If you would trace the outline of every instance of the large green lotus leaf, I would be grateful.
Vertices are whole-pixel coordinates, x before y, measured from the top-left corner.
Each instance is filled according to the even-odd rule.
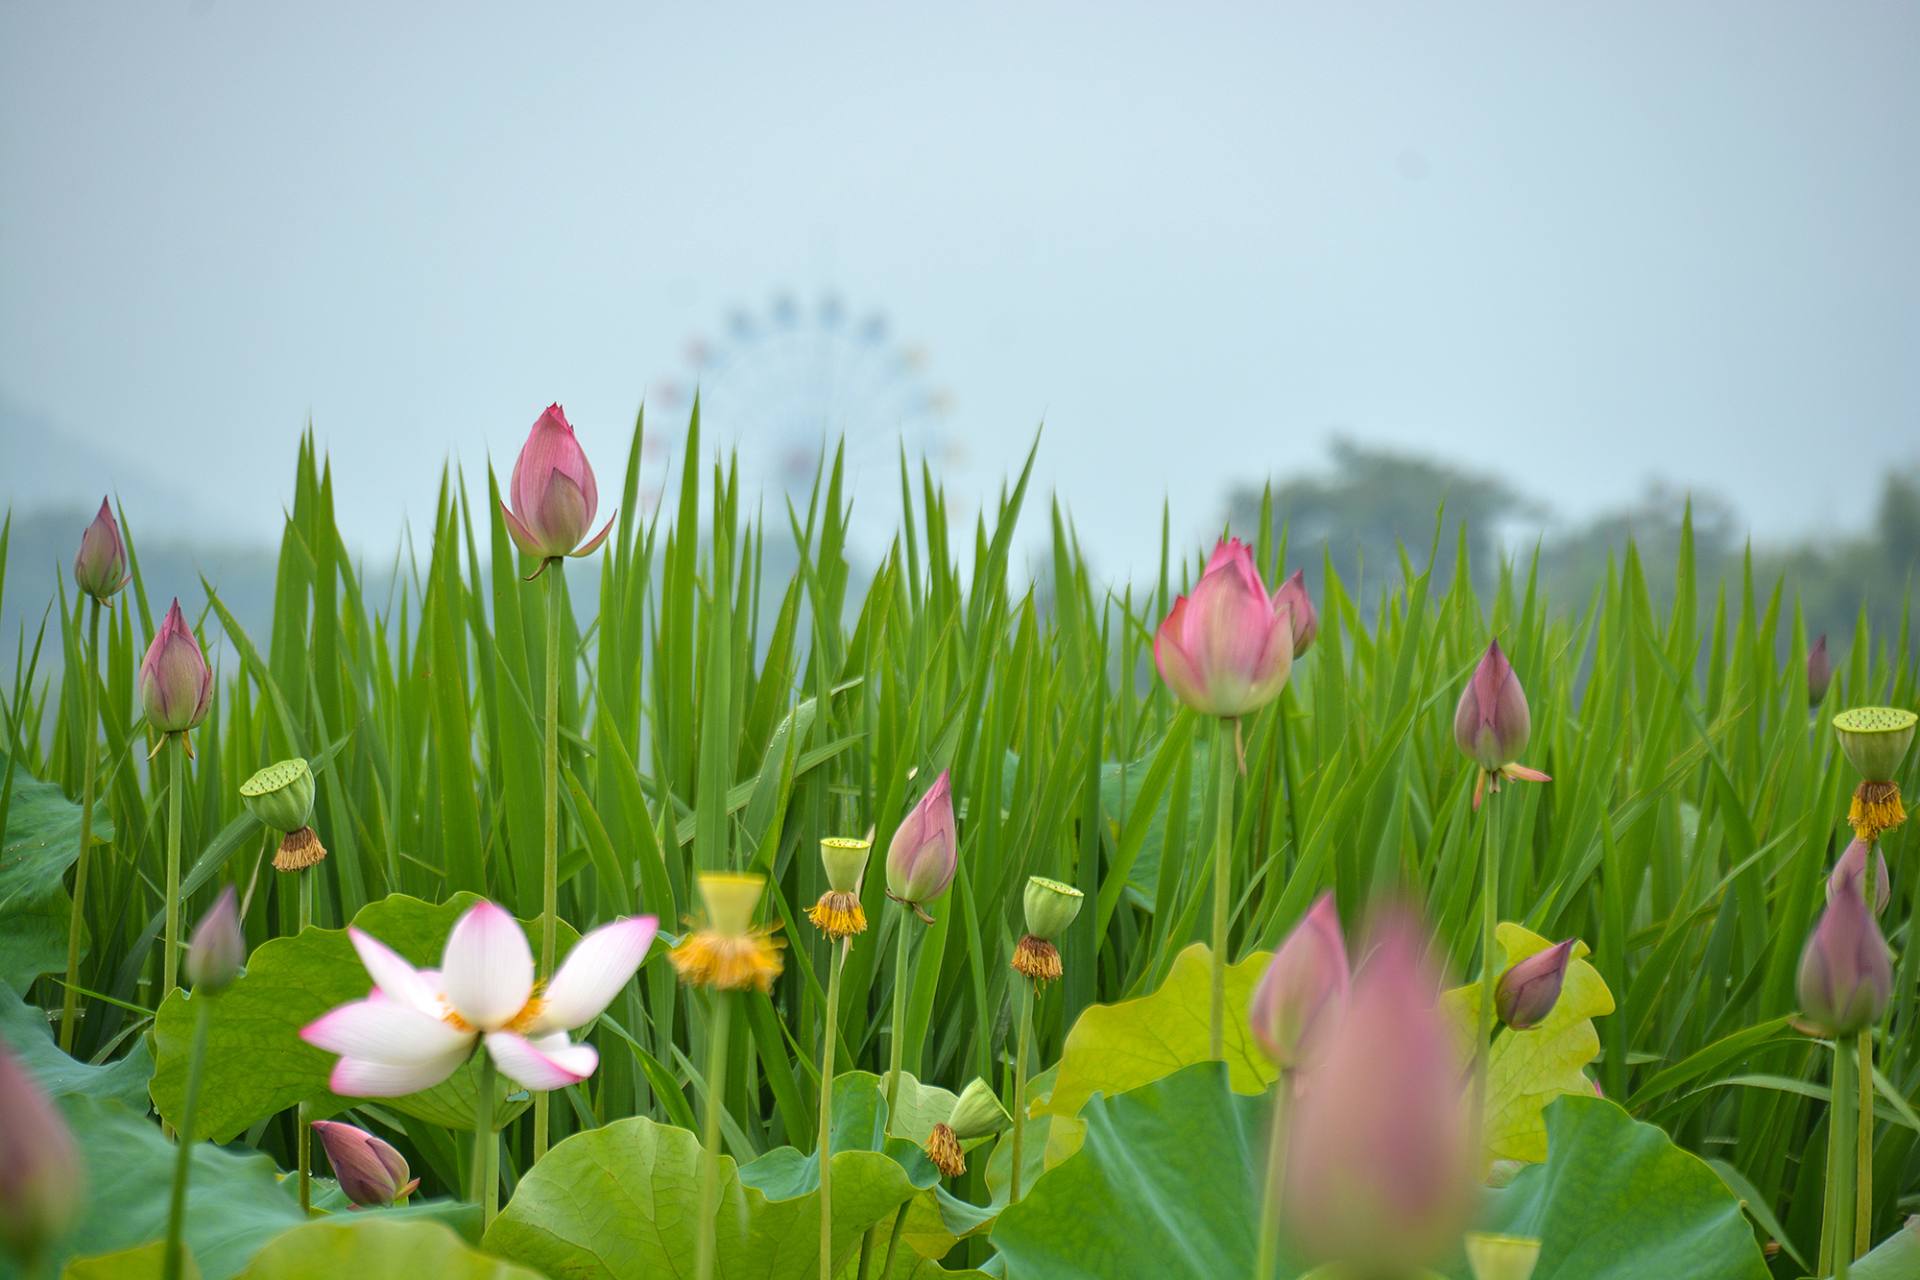
[[[384,1213],[365,1213],[313,1221],[280,1235],[259,1252],[240,1274],[240,1280],[334,1280],[347,1276],[355,1280],[539,1280],[539,1273],[475,1250],[445,1225],[426,1220],[396,1218]]]
[[[12,788],[6,809],[4,834],[0,834],[0,982],[20,992],[42,973],[64,972],[71,901],[64,886],[65,872],[77,860],[81,807],[67,799],[59,786],[33,778],[0,751],[0,781],[13,769]],[[96,804],[92,832],[95,843],[111,841],[114,829],[105,807]]]
[[[1507,1187],[1490,1193],[1486,1220],[1490,1230],[1541,1239],[1543,1249],[1532,1280],[1646,1280],[1650,1277],[1684,1277],[1688,1280],[1767,1280],[1769,1272],[1738,1200],[1704,1161],[1674,1145],[1661,1129],[1633,1119],[1616,1104],[1590,1095],[1559,1098],[1546,1109],[1547,1155],[1545,1163],[1522,1170]]]
[[[484,1239],[485,1248],[559,1279],[650,1280],[657,1276],[690,1274],[695,1262],[702,1155],[698,1139],[689,1131],[633,1117],[568,1138],[528,1171]],[[716,1276],[721,1280],[806,1280],[818,1273],[819,1207],[817,1192],[775,1198],[743,1182],[731,1157],[719,1162],[720,1185]],[[851,1149],[832,1155],[834,1196],[833,1250],[837,1269],[856,1259],[862,1234],[916,1195],[915,1183],[893,1157]]]
[[[105,1255],[76,1259],[69,1263],[61,1274],[64,1280],[161,1280],[165,1273],[165,1240],[156,1240],[143,1245]],[[182,1249],[180,1280],[201,1280],[202,1274],[189,1249]]]
[[[61,1102],[84,1161],[87,1187],[81,1219],[57,1248],[55,1261],[125,1251],[164,1238],[176,1147],[162,1136],[158,1125],[117,1103],[70,1095]],[[192,1155],[184,1239],[207,1280],[222,1280],[237,1273],[266,1241],[302,1220],[296,1200],[279,1181],[272,1161],[260,1153],[236,1154],[207,1143],[197,1144]]]
[[[1909,1216],[1897,1232],[1883,1241],[1867,1255],[1851,1264],[1850,1275],[1854,1280],[1911,1280],[1920,1274],[1920,1216]]]
[[[45,1092],[51,1096],[81,1095],[116,1100],[143,1114],[148,1108],[147,1083],[152,1071],[152,1058],[144,1040],[137,1040],[125,1056],[112,1063],[93,1065],[76,1060],[59,1050],[42,1010],[25,1003],[11,988],[0,983],[0,1042],[6,1043]]]
[[[329,1091],[327,1081],[335,1056],[304,1043],[298,1030],[336,1005],[365,997],[372,985],[344,930],[308,928],[296,936],[268,940],[251,954],[244,975],[214,1001],[197,1129],[215,1141],[228,1141],[261,1119],[305,1102],[316,1119],[336,1114],[354,1103]],[[364,906],[353,923],[417,965],[437,967],[446,937],[459,916],[478,898],[463,892],[438,905],[400,894]],[[161,1004],[154,1026],[156,1068],[151,1094],[161,1115],[176,1124],[183,1100],[195,1013],[190,993],[176,990]],[[437,1087],[382,1104],[446,1128],[471,1129],[478,1068],[470,1062]],[[504,1124],[528,1105],[522,1094],[495,1112]],[[563,921],[558,936],[562,956],[578,937]],[[501,1098],[513,1097],[514,1085],[502,1082]],[[521,922],[532,933],[538,922]]]
[[[1558,1002],[1543,1023],[1526,1032],[1504,1031],[1495,1040],[1489,1068],[1487,1138],[1491,1157],[1537,1163],[1547,1157],[1547,1130],[1542,1111],[1562,1095],[1593,1096],[1593,1086],[1582,1070],[1597,1058],[1601,1044],[1591,1019],[1614,1012],[1614,998],[1598,971],[1583,958],[1589,951],[1582,942],[1575,946]],[[1470,1056],[1480,1010],[1480,985],[1475,983],[1446,992],[1442,1000],[1463,1033],[1462,1058]],[[1502,970],[1554,944],[1512,922],[1498,924],[1495,936],[1503,952]]]
[[[1095,1005],[1086,1009],[1066,1036],[1050,1097],[1031,1111],[1053,1116],[1045,1156],[1048,1168],[1058,1164],[1077,1149],[1082,1127],[1073,1121],[1092,1094],[1120,1094],[1210,1059],[1210,948],[1198,943],[1186,947],[1176,958],[1163,985],[1151,994],[1111,1005]],[[1256,952],[1226,969],[1224,1054],[1233,1088],[1246,1094],[1264,1090],[1277,1074],[1251,1037],[1245,1013],[1270,953]]]

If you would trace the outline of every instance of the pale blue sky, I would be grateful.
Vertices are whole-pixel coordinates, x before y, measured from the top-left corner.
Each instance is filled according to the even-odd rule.
[[[1630,499],[1653,471],[1725,491],[1763,536],[1859,524],[1860,479],[1881,458],[1920,454],[1920,5],[1742,3],[1205,5],[802,5],[50,3],[0,0],[0,406],[103,451],[114,483],[196,496],[193,518],[243,534],[275,529],[298,431],[310,413],[334,458],[349,536],[378,551],[429,505],[442,457],[506,459],[549,399],[564,402],[604,475],[617,472],[636,403],[681,364],[685,338],[782,286],[883,306],[956,398],[948,427],[969,446],[964,488],[1013,464],[1044,416],[1041,486],[1058,489],[1108,568],[1148,565],[1165,494],[1179,535],[1199,539],[1232,479],[1317,465],[1334,430],[1496,466],[1571,514]],[[862,471],[869,508],[894,501],[891,465],[877,448]],[[0,499],[39,501],[50,486],[15,462]]]

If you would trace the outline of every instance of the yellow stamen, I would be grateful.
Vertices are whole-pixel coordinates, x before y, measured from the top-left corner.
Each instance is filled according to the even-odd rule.
[[[1870,842],[1875,840],[1883,833],[1901,825],[1907,817],[1897,783],[1890,781],[1863,781],[1856,787],[1850,806],[1848,820],[1858,838]]]
[[[925,1153],[943,1176],[951,1178],[963,1175],[966,1170],[964,1153],[952,1128],[944,1123],[936,1123],[924,1147]]]
[[[1017,972],[1038,983],[1061,979],[1063,968],[1058,949],[1054,944],[1028,934],[1018,942],[1010,966]]]
[[[863,905],[855,894],[847,892],[829,891],[807,912],[809,920],[830,939],[839,940],[864,932],[867,926]]]
[[[277,849],[273,859],[273,866],[277,871],[286,872],[299,871],[317,864],[327,856],[327,851],[310,827],[302,827],[285,836]]]
[[[684,983],[722,990],[756,989],[764,993],[770,991],[773,979],[782,971],[779,941],[771,937],[769,928],[757,928],[749,932],[729,935],[709,929],[690,934],[669,953],[669,959]]]

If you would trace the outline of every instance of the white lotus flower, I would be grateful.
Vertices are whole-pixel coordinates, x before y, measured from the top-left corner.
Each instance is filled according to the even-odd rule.
[[[340,1056],[328,1080],[333,1093],[354,1097],[400,1096],[433,1087],[453,1074],[482,1040],[502,1073],[530,1090],[554,1090],[587,1078],[598,1064],[592,1045],[571,1043],[567,1033],[594,1020],[634,975],[658,932],[655,916],[626,917],[583,935],[543,990],[535,987],[532,951],[518,922],[503,908],[483,899],[458,919],[447,941],[440,970],[417,970],[391,949],[364,932],[349,927],[349,936],[376,985],[367,999],[340,1006],[301,1029],[305,1042]]]

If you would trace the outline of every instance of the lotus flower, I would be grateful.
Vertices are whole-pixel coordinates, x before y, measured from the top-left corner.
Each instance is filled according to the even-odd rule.
[[[949,774],[943,771],[894,832],[887,854],[886,869],[889,896],[909,906],[924,917],[923,905],[939,898],[947,891],[957,870],[957,838]]]
[[[1475,1205],[1475,1148],[1459,1083],[1461,1078],[1453,1029],[1438,1004],[1438,978],[1426,963],[1424,934],[1410,918],[1395,916],[1375,930],[1368,957],[1355,976],[1344,1013],[1303,1078],[1288,1152],[1288,1177],[1282,1204],[1296,1243],[1317,1260],[1344,1262],[1361,1275],[1414,1272],[1457,1243]]]
[[[1518,961],[1504,972],[1497,983],[1495,997],[1498,1016],[1505,1025],[1515,1031],[1526,1031],[1538,1026],[1551,1012],[1559,999],[1575,940],[1569,939]]]
[[[609,532],[613,520],[582,545],[597,510],[598,492],[594,474],[561,407],[555,402],[536,421],[514,464],[509,490],[510,504],[504,500],[500,506],[509,534],[522,552],[546,561],[564,556],[585,557],[597,549]]]
[[[0,1041],[0,1245],[27,1263],[65,1232],[81,1203],[82,1167],[72,1134],[57,1109],[5,1043]]]
[[[234,888],[228,884],[196,927],[189,942],[185,963],[185,973],[196,994],[217,994],[229,987],[239,975],[246,958],[246,947]]]
[[[1349,965],[1334,897],[1324,893],[1275,952],[1255,991],[1248,1011],[1253,1036],[1269,1058],[1285,1072],[1307,1064],[1333,1022],[1337,1020],[1350,985]]]
[[[150,726],[162,733],[182,733],[197,727],[206,716],[212,692],[213,674],[175,598],[142,661],[139,672],[141,699]]]
[[[108,501],[103,498],[99,511],[84,532],[73,565],[75,582],[83,592],[104,603],[126,586],[130,578],[126,548]]]
[[[311,1127],[321,1141],[342,1191],[356,1207],[383,1207],[405,1199],[418,1185],[419,1179],[411,1177],[408,1163],[393,1146],[366,1131],[342,1122],[316,1121]]]
[[[1298,659],[1309,650],[1317,636],[1318,628],[1317,612],[1305,587],[1303,570],[1297,570],[1281,584],[1274,594],[1274,604],[1287,610],[1292,630],[1292,657]]]
[[[1827,898],[1831,902],[1842,889],[1849,875],[1857,878],[1864,893],[1868,842],[1857,838],[1848,846],[1830,874],[1827,885]],[[1876,915],[1885,915],[1891,896],[1890,878],[1886,858],[1876,842],[1873,846],[1875,869],[1873,908]]]
[[[1805,947],[1799,967],[1797,987],[1802,1009],[1810,1020],[1834,1035],[1852,1035],[1879,1021],[1890,999],[1892,976],[1888,948],[1863,899],[1860,873],[1848,870],[1832,896]]]
[[[1809,703],[1816,707],[1824,700],[1832,679],[1833,669],[1828,652],[1827,637],[1823,632],[1809,649],[1806,662],[1806,671]]]
[[[1487,790],[1498,791],[1501,778],[1541,782],[1552,781],[1548,775],[1514,762],[1530,737],[1530,713],[1523,688],[1496,639],[1491,644],[1472,675],[1457,705],[1454,726],[1458,748],[1480,767],[1472,803],[1477,811]]]
[[[306,1042],[341,1056],[328,1081],[333,1093],[351,1097],[399,1096],[432,1087],[450,1076],[482,1041],[503,1074],[530,1090],[554,1090],[587,1078],[598,1064],[592,1045],[571,1043],[566,1033],[591,1022],[635,974],[658,930],[654,916],[622,918],[582,937],[543,990],[535,991],[533,955],[518,921],[494,903],[481,900],[457,921],[446,943],[440,970],[417,970],[396,953],[361,930],[349,928],[350,939],[377,986],[367,999],[338,1007],[300,1031]]]
[[[1297,637],[1287,608],[1278,596],[1269,597],[1247,545],[1231,538],[1220,541],[1191,594],[1179,597],[1155,634],[1154,659],[1163,681],[1185,706],[1205,714],[1232,720],[1258,710],[1279,695],[1290,674]]]

